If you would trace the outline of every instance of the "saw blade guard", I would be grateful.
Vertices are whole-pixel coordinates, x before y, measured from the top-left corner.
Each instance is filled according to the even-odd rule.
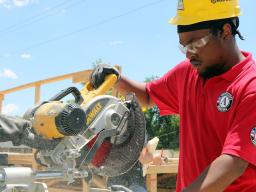
[[[97,174],[104,175],[110,177],[114,177],[125,173],[133,167],[137,162],[145,142],[146,126],[144,115],[138,102],[134,94],[129,94],[126,99],[127,103],[127,106],[130,110],[126,125],[120,133],[116,136],[111,138],[111,141],[106,141],[104,145],[105,150],[102,150],[109,153],[107,154],[102,154],[100,158],[104,158],[104,161],[99,167],[95,166],[94,171]],[[111,149],[106,150],[106,145]],[[108,145],[109,142],[113,145]],[[97,155],[99,158],[100,154]],[[99,151],[101,151],[100,147]]]

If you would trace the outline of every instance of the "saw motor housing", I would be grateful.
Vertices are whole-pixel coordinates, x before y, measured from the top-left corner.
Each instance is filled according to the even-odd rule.
[[[31,120],[34,131],[38,134],[42,136],[47,139],[53,139],[62,138],[66,136],[76,135],[81,132],[84,127],[85,123],[85,113],[80,105],[83,101],[81,94],[78,89],[74,87],[70,87],[64,90],[63,90],[47,101],[40,103],[26,111],[23,118]],[[74,95],[75,101],[74,103],[65,103],[60,100],[70,94]]]
[[[34,115],[33,127],[37,133],[45,137],[45,138],[52,139],[61,138],[65,136],[73,135],[77,135],[78,134],[83,130],[85,122],[85,117],[86,119],[85,113],[78,104],[65,104],[61,102],[55,101],[51,101],[53,102],[49,102],[45,103],[39,107],[36,111]]]

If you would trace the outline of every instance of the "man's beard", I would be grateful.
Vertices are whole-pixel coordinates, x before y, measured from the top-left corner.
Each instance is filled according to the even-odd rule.
[[[226,72],[227,70],[227,69],[225,70],[224,68],[225,64],[217,64],[210,67],[207,67],[204,71],[200,72],[199,73],[200,76],[206,79],[208,79],[222,74]]]

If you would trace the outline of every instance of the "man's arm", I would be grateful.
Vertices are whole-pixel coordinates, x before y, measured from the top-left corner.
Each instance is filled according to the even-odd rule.
[[[223,154],[212,162],[209,167],[206,168],[196,179],[193,183],[186,188],[183,192],[219,192],[224,191],[225,187],[226,188],[243,173],[248,166],[248,162],[238,157],[233,156],[231,155]]]
[[[118,82],[115,87],[120,93],[124,95],[129,92],[134,92],[140,103],[143,106],[151,107],[153,104],[153,103],[150,98],[146,90],[146,83],[142,83],[135,81],[129,79],[123,76],[122,75],[120,79]]]

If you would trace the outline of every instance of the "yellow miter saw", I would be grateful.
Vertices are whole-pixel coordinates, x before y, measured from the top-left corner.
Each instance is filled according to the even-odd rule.
[[[117,80],[117,75],[111,74],[106,77],[102,85],[95,90],[90,83],[85,84],[84,88],[80,91],[76,87],[71,87],[63,90],[52,98],[33,107],[26,112],[24,117],[32,123],[32,127],[31,132],[47,141],[54,141],[52,145],[44,144],[44,142],[40,145],[35,157],[38,163],[47,167],[46,171],[39,171],[31,173],[22,170],[20,176],[30,181],[34,181],[39,179],[60,178],[64,179],[69,183],[73,182],[76,178],[87,178],[89,181],[92,173],[103,175],[110,177],[118,176],[126,172],[134,166],[138,159],[145,142],[145,121],[143,113],[134,94],[128,94],[124,100],[110,95],[106,95],[106,91],[113,87]],[[8,183],[17,182],[17,178],[12,175],[12,170],[6,168],[1,171]],[[71,94],[75,97],[74,102],[63,102],[64,98]]]

